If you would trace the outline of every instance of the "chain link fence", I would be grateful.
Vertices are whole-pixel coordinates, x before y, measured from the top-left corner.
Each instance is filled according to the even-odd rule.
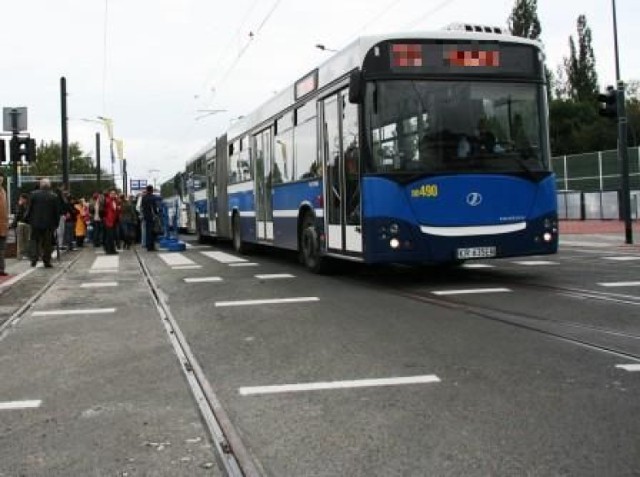
[[[552,169],[556,175],[558,195],[559,218],[580,220],[591,219],[604,220],[608,219],[617,220],[621,218],[620,206],[621,202],[621,168],[617,149],[598,152],[563,156],[552,157]],[[629,148],[629,174],[631,197],[631,217],[636,220],[640,217],[640,147]]]

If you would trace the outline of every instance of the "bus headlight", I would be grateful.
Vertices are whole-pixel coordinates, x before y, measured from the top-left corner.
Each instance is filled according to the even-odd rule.
[[[392,238],[389,243],[391,248],[394,249],[394,250],[399,248],[400,246],[400,241],[396,238]]]
[[[552,241],[553,240],[553,236],[551,233],[547,232],[543,234],[543,240],[548,243]]]

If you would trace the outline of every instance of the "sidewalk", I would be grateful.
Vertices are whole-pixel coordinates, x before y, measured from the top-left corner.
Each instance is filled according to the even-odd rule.
[[[559,224],[560,244],[570,245],[591,246],[598,246],[602,247],[606,246],[623,247],[633,250],[640,250],[640,221],[633,221],[633,244],[627,244],[625,234],[625,225],[623,221],[615,220],[560,220]]]

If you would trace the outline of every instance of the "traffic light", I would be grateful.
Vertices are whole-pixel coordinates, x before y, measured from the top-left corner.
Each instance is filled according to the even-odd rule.
[[[605,117],[616,118],[618,114],[617,107],[617,92],[613,86],[608,86],[606,93],[598,95],[598,100],[600,104],[599,113],[600,115]]]
[[[4,164],[7,162],[6,153],[6,148],[5,141],[0,139],[0,164]]]
[[[10,142],[11,156],[10,154],[11,160],[21,162],[23,161],[27,163],[35,162],[36,158],[36,143],[34,139],[27,137],[13,137]]]

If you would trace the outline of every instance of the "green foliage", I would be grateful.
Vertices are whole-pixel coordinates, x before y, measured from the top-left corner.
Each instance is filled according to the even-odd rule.
[[[552,155],[562,155],[596,151],[615,148],[617,143],[617,130],[614,122],[598,115],[597,104],[593,101],[575,101],[568,99],[556,99],[550,105],[550,132]]]
[[[566,89],[568,96],[575,101],[594,101],[598,94],[599,89],[595,58],[592,46],[592,38],[591,29],[588,27],[585,15],[580,15],[577,20],[578,50],[576,47],[573,36],[569,37],[570,47],[570,57],[564,60],[567,80]]]
[[[511,33],[515,36],[533,39],[538,39],[542,31],[540,22],[537,13],[537,0],[516,0],[511,14],[508,20]]]

